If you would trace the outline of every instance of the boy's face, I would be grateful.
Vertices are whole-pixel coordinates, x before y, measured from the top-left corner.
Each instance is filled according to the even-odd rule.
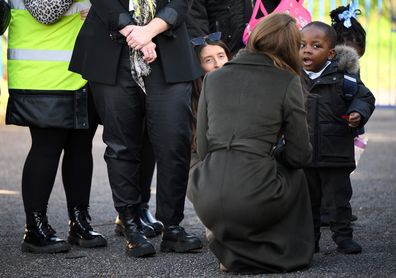
[[[332,48],[330,42],[326,37],[325,32],[321,29],[317,27],[313,26],[309,26],[301,31],[301,37],[300,56],[302,60],[303,68],[308,71],[319,72],[325,65],[327,61],[333,59],[335,54],[334,48]]]

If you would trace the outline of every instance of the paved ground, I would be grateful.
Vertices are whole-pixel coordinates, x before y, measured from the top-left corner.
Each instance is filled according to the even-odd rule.
[[[218,271],[218,264],[215,258],[209,251],[204,236],[204,229],[197,218],[190,203],[186,201],[186,216],[183,224],[188,230],[200,236],[205,242],[203,250],[199,252],[186,254],[172,254],[158,252],[154,258],[138,259],[126,257],[124,253],[124,239],[114,236],[113,229],[114,211],[107,179],[106,168],[102,158],[104,147],[100,139],[101,129],[97,134],[94,143],[95,166],[91,202],[91,212],[95,228],[107,237],[109,244],[107,248],[92,250],[74,248],[68,254],[44,255],[25,254],[20,251],[20,244],[23,234],[24,216],[20,190],[21,170],[30,142],[29,134],[25,128],[0,125],[0,277],[219,277],[226,276]],[[360,162],[358,169],[352,176],[354,191],[352,203],[355,213],[359,218],[354,226],[356,239],[363,247],[363,253],[359,255],[341,255],[335,252],[335,245],[331,242],[329,230],[325,228],[321,247],[322,251],[315,256],[311,268],[303,272],[280,275],[269,275],[273,277],[396,277],[396,210],[395,206],[396,196],[395,179],[396,159],[396,109],[377,109],[367,128],[368,146]],[[60,236],[67,237],[67,217],[65,199],[60,177],[58,175],[49,206],[49,220]],[[158,251],[160,241],[157,237],[153,242]]]

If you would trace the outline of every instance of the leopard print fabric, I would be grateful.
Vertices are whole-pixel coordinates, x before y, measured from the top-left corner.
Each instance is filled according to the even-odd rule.
[[[26,8],[35,19],[41,23],[46,24],[50,24],[54,23],[66,12],[67,12],[73,3],[73,0],[24,0],[24,4]]]

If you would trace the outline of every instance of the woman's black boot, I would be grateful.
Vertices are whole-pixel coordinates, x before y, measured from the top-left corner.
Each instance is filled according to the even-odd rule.
[[[153,228],[156,234],[157,235],[161,234],[164,228],[164,227],[163,223],[158,220],[154,218],[149,209],[149,205],[147,203],[143,203],[139,205],[139,216],[142,221]]]
[[[48,220],[45,211],[36,211],[31,213],[33,223],[26,224],[25,229],[24,238],[21,247],[22,252],[41,253],[55,253],[66,252],[70,250],[70,245],[64,240],[57,237],[54,229],[48,224]]]
[[[127,240],[126,253],[128,256],[137,257],[144,257],[153,255],[156,253],[154,247],[150,241],[146,238],[141,228],[141,222],[139,218],[135,208],[131,207],[127,207],[119,209],[119,216],[121,223],[123,234]]]
[[[141,219],[139,219],[141,223],[140,222],[140,227],[145,236],[149,238],[155,237],[157,234],[153,227],[147,224]],[[117,216],[115,222],[115,234],[119,236],[124,236],[123,231],[123,226],[119,216]]]
[[[87,248],[102,247],[106,246],[107,242],[105,238],[100,234],[93,230],[90,224],[91,218],[88,212],[88,206],[76,206],[72,208],[69,212],[69,219],[70,217],[69,225],[70,227],[68,240],[70,244],[76,245]]]

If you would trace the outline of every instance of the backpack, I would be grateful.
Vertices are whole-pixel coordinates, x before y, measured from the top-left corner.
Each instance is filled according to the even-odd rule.
[[[308,10],[303,7],[304,0],[281,0],[279,4],[272,13],[286,13],[295,18],[297,23],[297,27],[300,29],[302,28],[310,22],[311,22],[311,16]],[[261,0],[256,0],[256,2],[249,22],[245,28],[242,39],[245,45],[247,44],[251,32],[260,20],[269,14],[265,8],[265,7]],[[264,16],[257,18],[259,9]]]

